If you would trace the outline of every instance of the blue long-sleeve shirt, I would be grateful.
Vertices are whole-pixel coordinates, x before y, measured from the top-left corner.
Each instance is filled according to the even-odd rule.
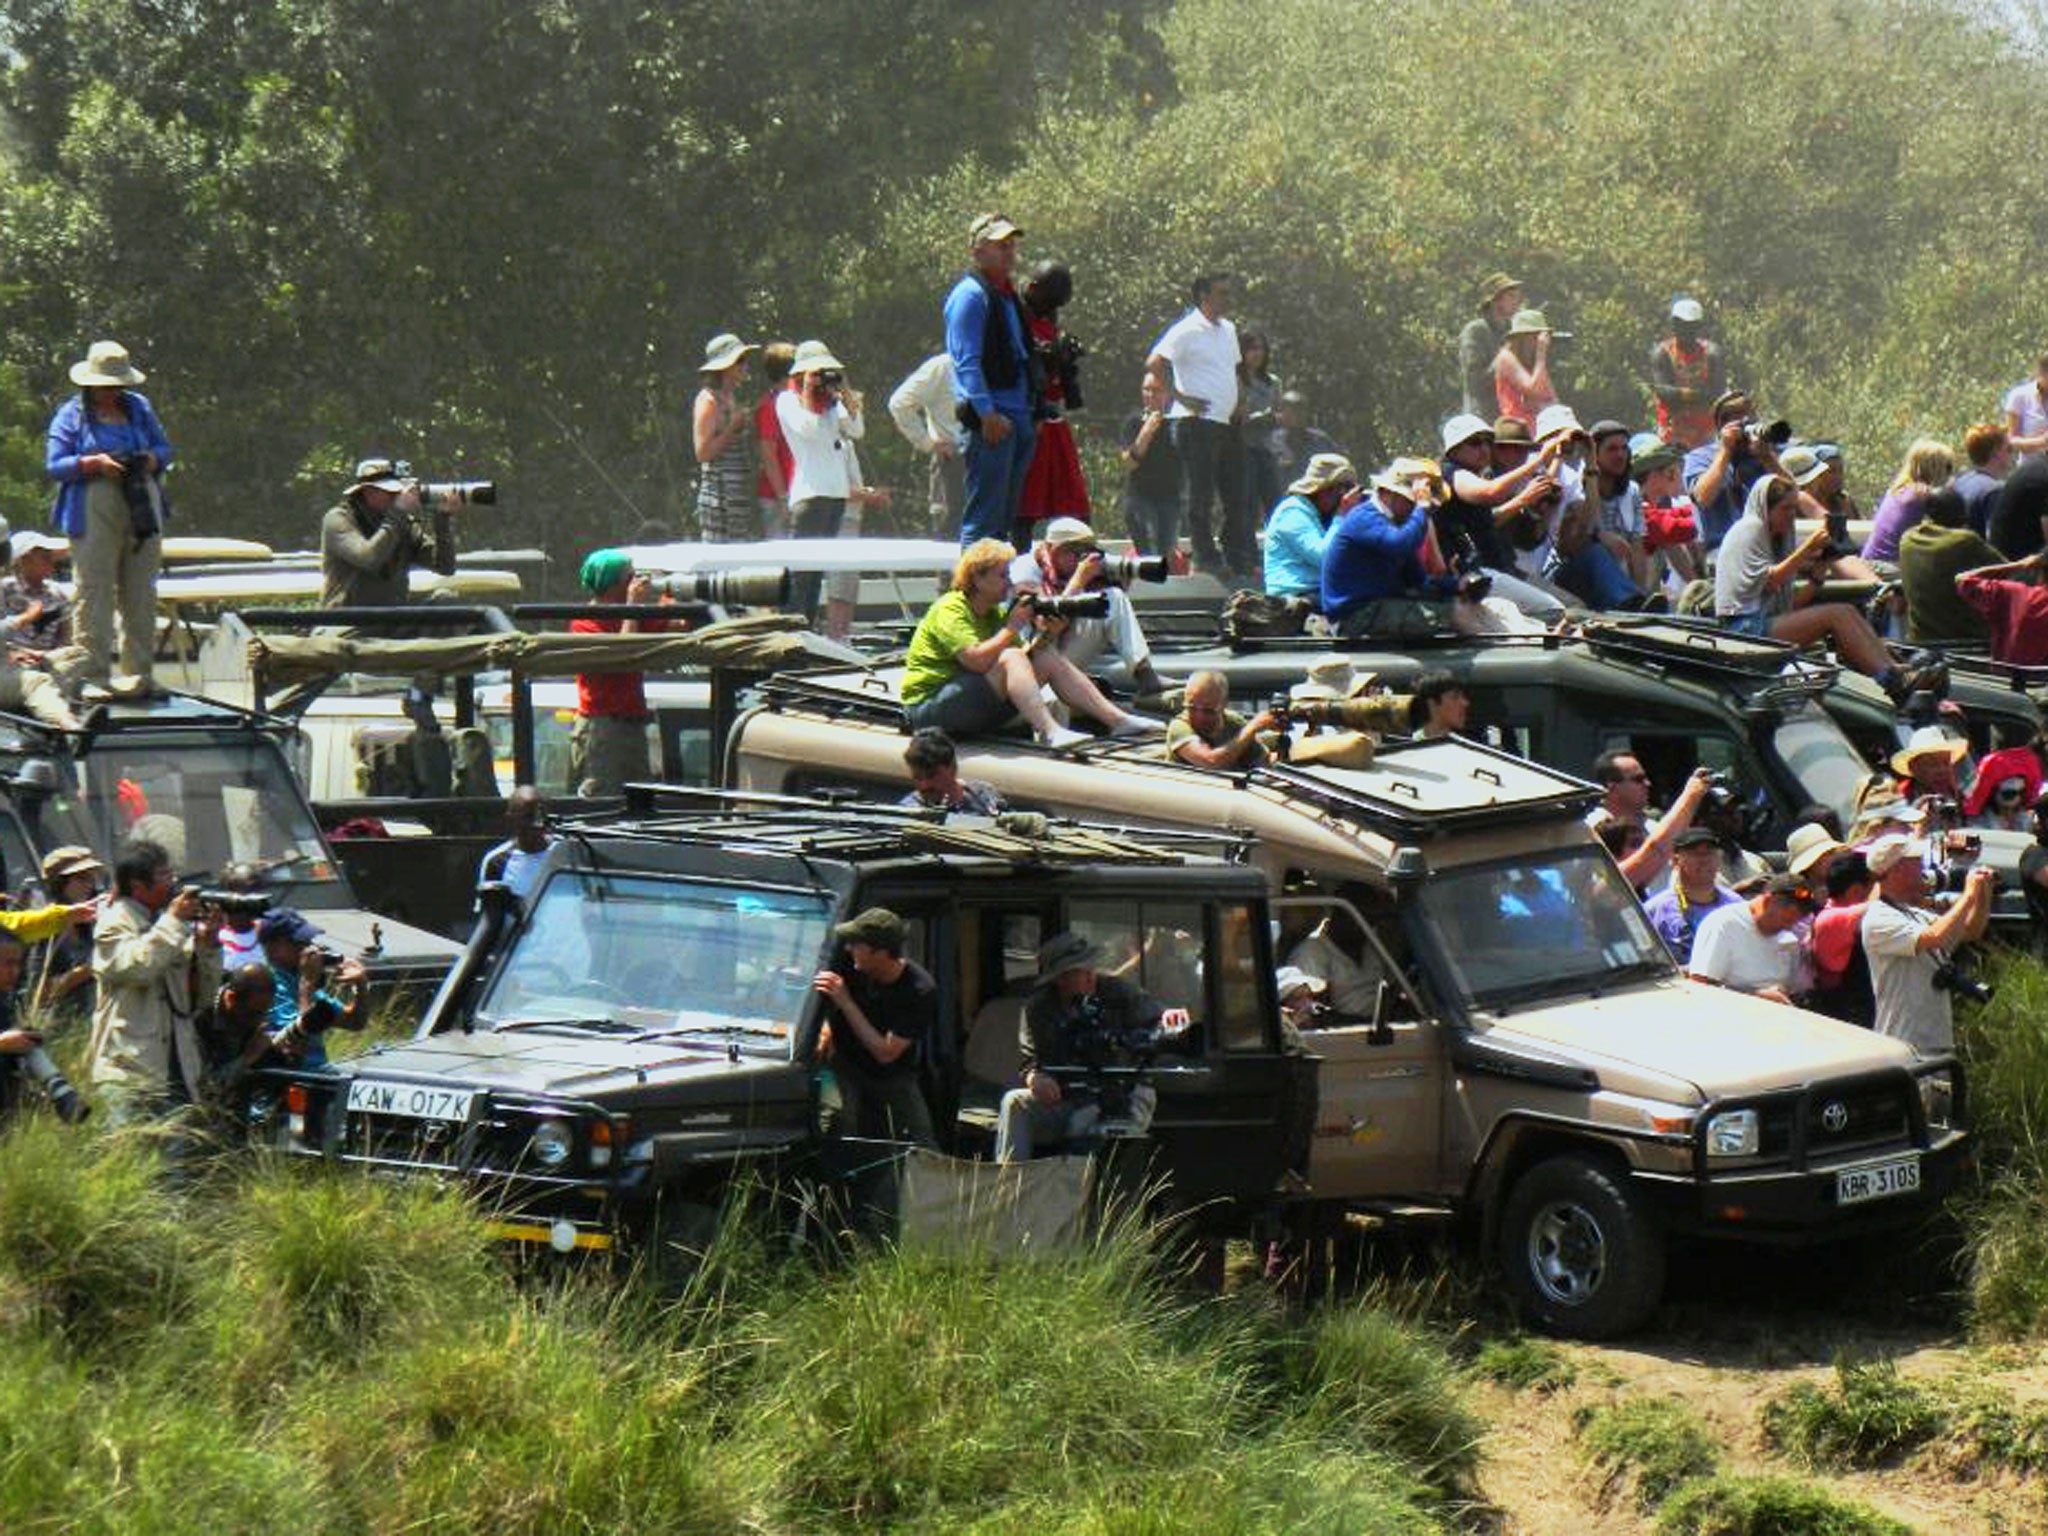
[[[1312,503],[1300,495],[1288,495],[1275,506],[1266,524],[1263,565],[1266,593],[1282,597],[1306,596],[1320,601],[1322,562],[1336,526],[1335,520],[1326,523]]]
[[[1384,510],[1375,495],[1367,497],[1339,521],[1324,550],[1320,580],[1323,613],[1335,620],[1368,602],[1420,591],[1441,595],[1451,590],[1450,582],[1434,582],[1426,575],[1418,554],[1430,528],[1426,514],[1418,507],[1398,525]]]
[[[46,474],[58,484],[51,515],[52,525],[71,538],[84,534],[86,477],[80,469],[80,458],[97,452],[117,456],[146,451],[155,453],[160,468],[168,468],[174,455],[148,399],[136,391],[123,391],[129,418],[125,424],[95,421],[86,410],[83,392],[67,398],[53,415],[46,436]]]
[[[986,288],[974,272],[963,276],[948,295],[944,307],[946,349],[952,361],[954,399],[969,402],[980,415],[1003,414],[1020,418],[1028,415],[1028,371],[1025,365],[1028,348],[1017,304],[1011,303],[1002,306],[1017,363],[1017,379],[1010,388],[992,389],[984,375],[982,352],[990,299]]]

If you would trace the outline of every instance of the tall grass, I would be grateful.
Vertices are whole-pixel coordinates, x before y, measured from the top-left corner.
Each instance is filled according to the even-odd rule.
[[[2048,967],[2019,955],[2002,955],[1988,973],[1996,988],[1992,1001],[1981,1008],[1957,1007],[1958,1047],[1967,1068],[1970,1118],[1985,1176],[1976,1194],[1962,1204],[1969,1249],[1969,1301],[1972,1329],[1982,1338],[2034,1338],[2048,1332],[2048,1181]]]
[[[0,1138],[0,1531],[48,1531],[695,1531],[1423,1532],[1449,1528],[1467,1497],[1480,1434],[1447,1349],[1424,1327],[1371,1303],[1300,1318],[1270,1306],[1190,1301],[1146,1235],[1119,1229],[1089,1251],[1055,1261],[996,1264],[878,1249],[831,1264],[772,1256],[760,1242],[720,1239],[713,1281],[674,1300],[631,1271],[516,1271],[488,1246],[478,1213],[452,1193],[263,1161],[168,1186],[146,1141],[30,1118]]]

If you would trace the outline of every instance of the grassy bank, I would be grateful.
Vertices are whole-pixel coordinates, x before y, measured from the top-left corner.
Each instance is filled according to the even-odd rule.
[[[1370,1303],[1296,1316],[1252,1298],[1194,1305],[1162,1276],[1142,1237],[1121,1235],[1070,1261],[987,1266],[881,1252],[829,1269],[780,1257],[734,1236],[691,1296],[665,1301],[630,1276],[518,1276],[493,1252],[462,1201],[429,1189],[265,1164],[222,1169],[186,1187],[167,1186],[146,1141],[69,1130],[37,1117],[0,1138],[0,1530],[43,1531],[685,1530],[1430,1531],[1452,1527],[1470,1494],[1480,1432],[1445,1346],[1423,1325]]]

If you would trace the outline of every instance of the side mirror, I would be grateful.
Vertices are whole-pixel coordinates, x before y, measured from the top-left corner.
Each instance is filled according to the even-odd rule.
[[[1388,1046],[1394,1043],[1394,1033],[1387,1017],[1393,992],[1392,983],[1383,976],[1378,980],[1368,1043],[1373,1046]]]

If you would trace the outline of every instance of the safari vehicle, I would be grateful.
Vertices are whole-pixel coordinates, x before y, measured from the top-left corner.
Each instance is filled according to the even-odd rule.
[[[815,1057],[823,1004],[810,979],[834,958],[833,925],[873,905],[905,918],[908,954],[935,977],[941,1025],[920,1066],[935,1121],[965,1153],[986,1148],[996,1087],[1016,1070],[1019,1017],[1043,939],[1073,929],[1104,945],[1145,989],[1190,1011],[1195,1023],[1145,1074],[1159,1095],[1147,1143],[1178,1204],[1230,1225],[1267,1204],[1304,1155],[1314,1061],[1281,1051],[1263,880],[1245,867],[1067,825],[959,824],[905,811],[849,816],[827,804],[634,786],[622,815],[577,821],[525,914],[497,900],[412,1040],[340,1063],[332,1075],[282,1074],[282,1109],[271,1131],[285,1150],[383,1171],[467,1179],[501,1214],[500,1235],[560,1250],[603,1250],[636,1237],[688,1244],[742,1172],[814,1179],[892,1155],[892,1148],[825,1141],[819,1123]]]
[[[1442,1214],[1460,1221],[1499,1261],[1518,1304],[1543,1327],[1592,1338],[1623,1333],[1645,1320],[1661,1295],[1668,1240],[1676,1235],[1816,1242],[1914,1220],[1952,1184],[1967,1153],[1958,1067],[1860,1029],[1682,978],[1583,817],[1597,794],[1587,782],[1462,738],[1382,744],[1367,766],[1276,765],[1236,775],[1183,766],[1140,746],[1106,741],[1058,752],[1002,738],[958,742],[961,775],[991,784],[1015,807],[1133,828],[1224,829],[1250,836],[1248,858],[1268,880],[1280,933],[1275,955],[1333,980],[1340,1012],[1302,1038],[1322,1062],[1306,1187],[1290,1214],[1304,1232],[1327,1233],[1356,1211]],[[838,791],[880,801],[902,793],[905,725],[886,676],[817,674],[769,681],[727,747],[731,782],[754,793]]]
[[[150,703],[112,703],[92,711],[83,729],[69,733],[20,716],[0,714],[0,764],[23,854],[17,854],[13,837],[0,835],[11,880],[22,866],[15,860],[67,844],[85,844],[107,857],[128,837],[148,837],[165,845],[182,875],[217,878],[232,864],[251,864],[274,900],[306,911],[336,951],[362,959],[376,989],[437,984],[461,951],[456,944],[365,907],[324,839],[287,760],[288,723],[175,692]]]

